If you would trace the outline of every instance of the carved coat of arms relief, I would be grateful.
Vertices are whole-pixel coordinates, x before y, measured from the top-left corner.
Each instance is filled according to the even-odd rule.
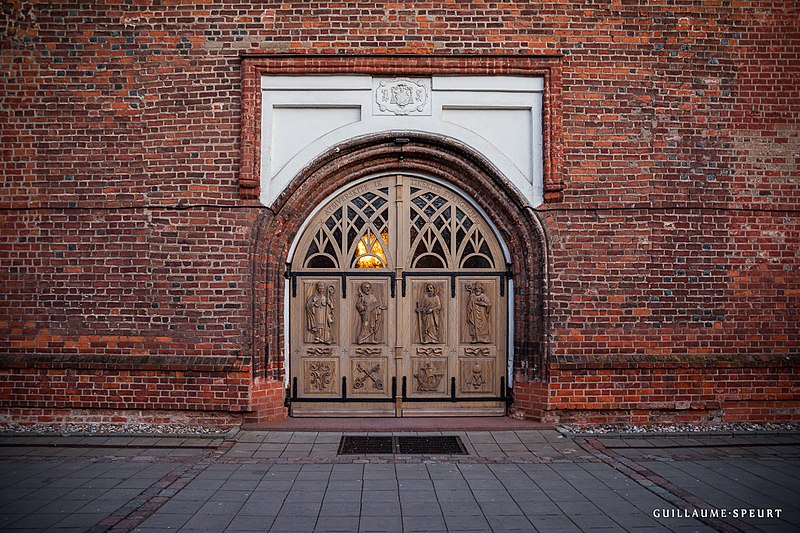
[[[422,83],[410,79],[402,78],[400,79],[384,80],[380,82],[375,91],[375,100],[379,110],[383,113],[390,113],[396,115],[406,115],[424,112],[429,99],[429,89]]]

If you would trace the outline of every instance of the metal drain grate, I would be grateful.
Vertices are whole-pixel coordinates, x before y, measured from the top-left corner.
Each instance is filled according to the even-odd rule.
[[[392,454],[395,448],[392,437],[349,436],[348,436],[341,437],[341,440],[337,455],[350,455],[354,454],[358,455],[367,454]]]
[[[337,455],[395,454],[426,455],[466,455],[467,451],[458,436],[397,436],[393,437],[342,436]]]
[[[399,453],[403,454],[450,455],[463,455],[467,454],[466,450],[458,436],[401,436],[397,438],[399,442]]]

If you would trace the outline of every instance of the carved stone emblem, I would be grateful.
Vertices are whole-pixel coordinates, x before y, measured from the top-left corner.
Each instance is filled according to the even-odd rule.
[[[334,302],[333,295],[335,290],[333,285],[327,285],[323,282],[318,282],[313,293],[307,299],[305,303],[306,329],[310,334],[309,342],[315,343],[330,344],[334,342],[332,330],[335,318],[334,313]]]
[[[413,112],[419,112],[423,111],[428,100],[428,89],[422,84],[411,79],[382,80],[376,90],[376,102],[381,112],[388,112],[398,115],[407,115]]]
[[[441,329],[441,320],[442,302],[438,291],[435,285],[429,282],[425,287],[425,291],[421,297],[416,301],[417,330],[418,338],[422,344],[438,344],[442,342]]]
[[[491,309],[492,303],[486,294],[482,285],[478,281],[465,287],[469,294],[466,306],[466,319],[471,343],[491,343],[490,335]]]

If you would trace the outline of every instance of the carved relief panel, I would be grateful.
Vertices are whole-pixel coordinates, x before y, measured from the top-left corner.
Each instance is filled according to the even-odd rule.
[[[388,369],[387,358],[351,358],[350,363],[351,388],[353,396],[364,395],[385,395],[390,392],[390,380],[388,374]]]
[[[383,280],[353,280],[350,284],[352,299],[349,303],[351,316],[351,340],[355,345],[367,347],[371,345],[385,345],[387,341],[387,330],[390,312],[388,298],[387,282]]]
[[[414,343],[428,345],[446,344],[447,340],[449,295],[447,289],[447,281],[418,280],[412,283],[412,292],[414,300],[413,312],[414,338]]]
[[[497,378],[495,370],[495,359],[475,358],[461,358],[459,361],[459,390],[463,393],[489,393],[493,392]]]
[[[500,394],[499,380],[505,367],[505,357],[507,338],[507,304],[504,296],[500,295],[500,283],[497,278],[481,277],[465,277],[459,281],[457,289],[459,312],[458,326],[459,332],[458,390],[460,396],[491,396]]]
[[[298,381],[298,390],[304,394],[311,396],[331,396],[337,394],[340,386],[340,345],[342,324],[341,317],[341,286],[339,280],[320,278],[304,278],[297,283],[293,318],[291,325],[291,335],[300,342],[293,343],[292,364],[302,369]]]
[[[337,359],[326,359],[308,358],[303,360],[303,389],[304,393],[317,395],[318,394],[328,395],[337,393],[340,381]]]
[[[497,319],[498,311],[494,283],[490,280],[460,281],[460,339],[462,343],[473,344],[490,344],[494,342],[497,329]]]
[[[413,358],[412,365],[412,391],[417,393],[426,394],[434,394],[438,396],[444,396],[448,394],[449,378],[449,363],[447,358]]]
[[[303,336],[306,344],[325,345],[332,345],[337,343],[339,338],[339,301],[338,283],[324,280],[303,280]]]

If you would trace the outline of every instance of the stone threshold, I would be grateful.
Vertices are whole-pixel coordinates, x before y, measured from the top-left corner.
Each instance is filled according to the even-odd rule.
[[[352,417],[288,418],[274,422],[255,424],[243,424],[240,429],[250,431],[309,432],[428,432],[451,431],[509,431],[532,430],[552,430],[556,427],[551,424],[543,424],[528,420],[521,420],[508,417],[455,417],[416,417],[400,418],[382,417],[360,418]]]

